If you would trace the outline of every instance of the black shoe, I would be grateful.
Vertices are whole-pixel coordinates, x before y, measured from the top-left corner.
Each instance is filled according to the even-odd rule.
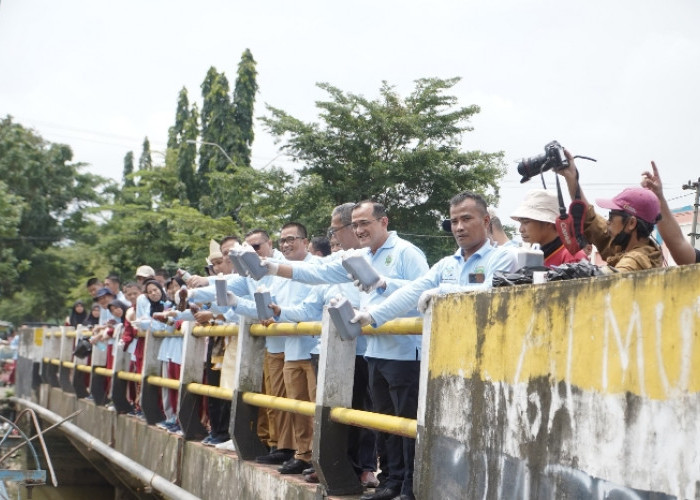
[[[392,500],[400,495],[400,491],[389,488],[378,488],[372,493],[368,493],[360,497],[360,500]]]
[[[311,463],[298,459],[294,459],[281,467],[277,470],[281,474],[300,474],[307,468],[311,467]]]
[[[314,473],[315,471],[315,470],[312,465],[312,467],[309,468],[304,470],[302,473],[304,475],[310,475]]]
[[[293,458],[294,454],[294,450],[288,449],[278,449],[268,454],[256,458],[256,463],[275,465],[283,464],[284,462]]]

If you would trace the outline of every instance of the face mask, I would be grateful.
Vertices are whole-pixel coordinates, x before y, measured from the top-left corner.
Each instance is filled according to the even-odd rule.
[[[624,251],[628,245],[631,238],[631,232],[627,233],[624,229],[615,236],[610,245],[611,246],[620,246]]]

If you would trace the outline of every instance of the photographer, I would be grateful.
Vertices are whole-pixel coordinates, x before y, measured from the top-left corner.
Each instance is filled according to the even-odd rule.
[[[588,260],[587,254],[580,249],[574,256],[567,250],[558,235],[555,223],[559,215],[559,208],[557,196],[545,190],[537,189],[528,192],[524,200],[510,217],[520,223],[520,231],[523,241],[530,244],[539,244],[544,254],[544,265],[551,268],[565,263],[578,262],[582,260]]]
[[[660,218],[660,206],[657,197],[649,190],[642,188],[627,188],[613,198],[596,200],[597,205],[610,210],[608,219],[596,214],[594,208],[587,200],[578,183],[578,175],[573,156],[565,150],[569,166],[556,171],[565,178],[572,199],[579,197],[588,207],[584,222],[584,237],[597,247],[607,264],[623,272],[662,267],[664,263],[661,249],[649,236],[653,230],[655,224]]]

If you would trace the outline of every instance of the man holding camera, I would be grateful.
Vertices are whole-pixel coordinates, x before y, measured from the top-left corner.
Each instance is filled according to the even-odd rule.
[[[568,151],[564,150],[569,165],[557,170],[557,174],[565,178],[572,199],[579,197],[588,207],[584,221],[584,237],[597,247],[607,264],[622,272],[662,267],[664,262],[661,250],[654,240],[649,237],[656,223],[661,218],[659,200],[650,190],[642,188],[627,188],[613,198],[596,200],[597,205],[610,210],[608,219],[596,214],[594,207],[587,201],[578,183],[578,174],[573,157]]]

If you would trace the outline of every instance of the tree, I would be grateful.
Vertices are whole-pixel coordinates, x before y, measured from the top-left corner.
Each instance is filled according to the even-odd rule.
[[[245,49],[239,65],[233,96],[233,122],[235,126],[233,141],[233,152],[231,156],[237,164],[250,167],[251,163],[251,147],[254,139],[253,124],[253,114],[255,98],[258,88],[256,81],[256,63],[249,49]]]
[[[123,184],[122,184],[124,188],[134,187],[135,184],[132,175],[134,171],[134,156],[132,151],[129,151],[124,157],[123,180]]]
[[[185,125],[189,119],[189,102],[187,89],[184,86],[179,93],[176,112],[175,123],[169,130],[168,137],[168,141],[167,145],[168,149],[174,149],[180,146],[183,141],[183,137]]]
[[[151,170],[153,166],[152,158],[151,154],[150,143],[146,136],[143,143],[141,155],[139,159],[139,170],[146,171]]]
[[[346,202],[371,198],[385,205],[390,216],[390,225],[422,248],[432,262],[454,249],[454,241],[439,230],[439,221],[448,215],[448,202],[453,195],[466,189],[484,194],[490,202],[496,201],[498,194],[497,182],[505,173],[502,153],[487,153],[479,151],[462,151],[462,135],[471,129],[469,119],[480,110],[476,105],[460,107],[457,98],[446,94],[460,79],[425,78],[417,80],[415,89],[403,100],[393,87],[384,82],[377,99],[371,100],[359,95],[347,93],[327,83],[318,84],[329,96],[329,100],[316,102],[321,123],[305,123],[276,108],[268,106],[269,116],[262,119],[267,129],[279,140],[284,142],[282,150],[303,166],[299,171],[300,181],[291,200],[292,218],[314,221],[313,231],[321,231],[315,225],[317,220],[328,220],[327,208]]]
[[[99,176],[83,173],[84,164],[72,162],[72,151],[68,146],[46,142],[34,132],[16,123],[8,116],[0,121],[0,177],[4,182],[0,189],[3,201],[0,205],[1,230],[0,251],[5,266],[0,266],[0,316],[15,322],[31,319],[50,318],[62,313],[65,297],[62,287],[81,274],[88,259],[86,254],[78,255],[79,260],[72,260],[72,254],[63,250],[89,238],[95,223],[88,215],[88,208],[102,202],[102,193],[110,184]]]
[[[182,141],[178,146],[177,165],[178,175],[180,182],[184,185],[186,197],[191,207],[198,207],[199,203],[199,184],[195,175],[196,149],[196,143],[186,141],[196,141],[199,132],[198,125],[198,117],[199,115],[196,103],[194,103],[183,126],[182,137]]]

